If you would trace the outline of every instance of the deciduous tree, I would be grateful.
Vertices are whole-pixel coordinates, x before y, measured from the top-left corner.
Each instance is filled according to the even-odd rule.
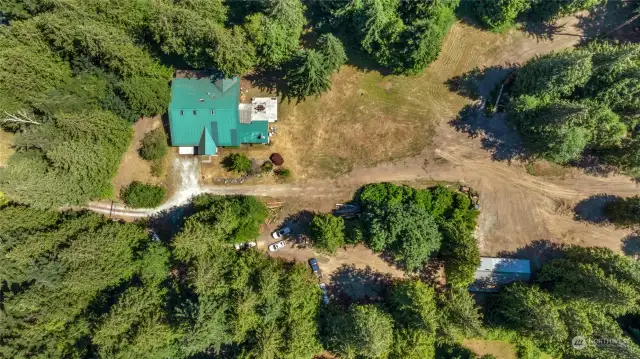
[[[311,235],[315,245],[320,248],[331,253],[335,252],[337,248],[344,246],[344,231],[345,227],[343,218],[331,215],[333,214],[315,214],[311,223],[310,226]]]

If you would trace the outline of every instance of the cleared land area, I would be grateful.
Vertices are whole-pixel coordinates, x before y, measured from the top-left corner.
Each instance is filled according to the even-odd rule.
[[[469,100],[450,91],[445,81],[478,67],[502,65],[525,61],[535,55],[572,46],[581,40],[576,18],[561,19],[565,35],[557,35],[552,41],[533,37],[519,31],[511,31],[503,35],[485,32],[460,23],[455,24],[445,42],[441,56],[419,77],[383,77],[377,72],[359,72],[352,68],[345,68],[333,78],[333,90],[317,99],[294,105],[285,103],[281,107],[277,141],[291,143],[278,149],[285,157],[285,166],[294,168],[295,183],[225,186],[204,186],[203,190],[221,194],[242,194],[290,199],[303,197],[311,202],[303,207],[312,210],[327,210],[336,203],[352,197],[355,190],[365,183],[385,181],[431,181],[464,182],[480,192],[481,215],[479,219],[478,235],[483,255],[520,251],[521,256],[533,252],[537,248],[524,248],[536,241],[601,246],[619,250],[622,237],[629,235],[628,231],[576,221],[572,210],[575,204],[587,197],[602,193],[624,196],[636,195],[640,190],[630,178],[621,176],[593,177],[575,169],[565,176],[531,176],[521,163],[494,160],[482,144],[484,136],[470,137],[449,124]],[[345,158],[345,170],[354,169],[333,179],[309,178],[314,174],[338,174],[330,167],[323,173],[323,158]],[[395,126],[395,131],[376,131],[382,125]],[[362,110],[351,111],[356,101],[362,105]],[[329,109],[341,109],[343,115],[334,114]],[[313,140],[316,132],[321,134],[323,140]],[[380,120],[371,114],[380,112]],[[397,125],[411,122],[411,126]],[[375,163],[395,159],[369,167]],[[359,95],[364,90],[368,95]]]
[[[377,71],[363,71],[352,66],[346,66],[332,77],[332,89],[318,98],[310,98],[301,103],[283,101],[279,106],[279,120],[275,125],[278,130],[271,146],[273,151],[282,153],[296,178],[316,178],[337,177],[354,169],[421,154],[425,147],[441,146],[436,129],[441,122],[453,119],[469,100],[450,91],[446,81],[478,67],[510,64],[524,61],[536,55],[575,45],[580,39],[576,18],[561,19],[566,35],[559,35],[552,41],[538,39],[519,31],[511,31],[505,34],[495,34],[460,23],[455,24],[447,37],[439,58],[426,69],[421,76],[383,76]],[[249,89],[248,97],[262,94],[256,89]]]
[[[165,173],[160,177],[156,177],[151,174],[151,162],[141,158],[138,152],[141,145],[140,141],[144,138],[145,134],[163,125],[160,116],[153,117],[143,118],[136,122],[133,127],[134,132],[134,136],[120,163],[118,171],[112,182],[115,196],[119,196],[120,190],[134,181],[139,181],[144,183],[161,184],[167,181],[169,172],[171,171],[171,163],[174,151],[170,150],[164,159],[165,163]]]
[[[293,147],[299,150],[288,155],[308,162],[307,173],[313,173],[323,158],[344,156],[355,170],[333,180],[309,180],[299,184],[284,184],[265,186],[241,186],[208,188],[218,193],[241,193],[264,196],[283,197],[303,196],[325,198],[328,202],[348,198],[358,186],[370,182],[389,181],[433,180],[466,183],[481,193],[481,213],[478,233],[483,255],[493,255],[503,252],[516,252],[537,240],[593,246],[603,246],[620,250],[620,240],[630,233],[608,226],[597,226],[575,220],[572,208],[580,200],[601,193],[628,196],[637,194],[640,190],[630,178],[622,176],[594,177],[575,170],[564,176],[533,176],[528,174],[524,164],[495,161],[482,145],[483,135],[473,138],[456,131],[449,123],[469,101],[449,90],[444,82],[475,67],[502,65],[525,61],[533,56],[575,45],[580,39],[576,18],[562,19],[565,35],[558,35],[552,41],[530,37],[518,30],[501,35],[484,32],[460,23],[455,25],[446,40],[440,58],[419,77],[381,77],[377,72],[363,73],[350,68],[344,69],[333,79],[334,87],[328,94],[290,109],[282,124],[307,126],[305,131],[299,130],[299,142]],[[411,121],[411,127],[396,126],[396,137],[376,136],[353,124],[373,121],[371,117],[357,111],[339,121],[330,111],[333,101],[338,101],[348,113],[348,99],[355,95],[373,109],[396,108],[383,122]],[[319,128],[331,129],[332,136],[325,136],[321,142],[308,138]],[[367,164],[417,153],[415,156],[364,168]],[[369,97],[356,94],[372,84],[381,91],[369,91]],[[351,71],[351,90],[346,90],[348,81],[339,80]],[[359,154],[355,152],[357,145],[370,146]],[[384,90],[384,83],[388,83],[389,91]],[[419,128],[430,129],[428,133]]]

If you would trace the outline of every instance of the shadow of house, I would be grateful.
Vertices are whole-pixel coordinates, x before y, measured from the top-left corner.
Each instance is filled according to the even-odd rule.
[[[574,218],[579,221],[584,221],[597,224],[606,223],[610,222],[606,216],[605,217],[604,209],[607,204],[615,201],[618,197],[613,195],[603,194],[596,194],[598,195],[593,195],[579,202],[574,209]]]

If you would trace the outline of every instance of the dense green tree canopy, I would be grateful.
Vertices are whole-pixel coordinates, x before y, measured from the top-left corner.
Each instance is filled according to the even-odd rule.
[[[180,258],[186,260],[207,251],[217,242],[242,243],[255,239],[260,232],[260,226],[268,216],[268,212],[266,206],[254,197],[236,196],[220,196],[202,195],[194,198],[193,203],[198,212],[186,220],[184,229],[177,237],[174,242],[175,249]],[[208,233],[207,238],[203,240],[204,233]]]
[[[560,17],[568,15],[584,10],[588,10],[604,4],[608,0],[568,0],[558,1],[536,0],[479,0],[474,3],[474,10],[476,15],[483,24],[489,29],[496,31],[502,31],[508,29],[513,26],[517,18],[530,21],[550,23]]]
[[[323,55],[315,50],[309,49],[305,49],[299,51],[292,61],[292,65],[288,68],[285,77],[287,84],[287,92],[288,96],[300,100],[310,96],[316,96],[323,92],[327,91],[331,86],[331,82],[329,78],[330,73],[327,69]]]
[[[515,82],[513,86],[513,93],[516,95],[527,95],[539,97],[550,97],[554,98],[558,97],[571,95],[576,88],[583,86],[589,81],[592,71],[591,52],[583,50],[572,50],[540,56],[527,62],[523,67],[518,70]]]
[[[444,38],[454,21],[454,9],[458,6],[458,1],[452,0],[435,0],[422,2],[391,0],[353,0],[338,6],[333,13],[336,22],[345,25],[350,31],[349,36],[357,35],[356,40],[364,51],[381,65],[390,68],[393,72],[401,74],[417,74],[437,58]]]
[[[131,138],[131,130],[129,126],[110,112],[99,111],[75,113],[58,113],[45,124],[31,126],[18,135],[15,141],[19,152],[10,159],[8,166],[0,168],[0,188],[13,200],[43,208],[61,206],[72,204],[83,204],[89,200],[109,196],[112,190],[111,180],[118,168],[121,157],[126,149]]]
[[[500,295],[500,301],[493,305],[494,320],[514,329],[523,336],[533,339],[535,344],[558,357],[601,359],[612,357],[633,358],[640,354],[640,348],[627,339],[618,321],[624,314],[637,312],[640,295],[640,264],[629,257],[619,255],[608,249],[572,246],[565,249],[560,257],[552,260],[545,264],[536,276],[534,286],[516,284],[505,289]],[[583,350],[576,350],[565,344],[576,336],[582,336],[589,339],[606,338],[621,345],[597,346],[590,344]]]
[[[610,221],[620,227],[635,228],[640,226],[640,196],[633,196],[635,197],[622,198],[618,197],[615,201],[606,204],[603,211]]]
[[[120,196],[125,204],[129,207],[136,208],[154,208],[162,203],[166,197],[166,189],[162,186],[147,184],[136,181],[134,181],[122,189]]]
[[[497,0],[493,1],[489,0],[481,0],[474,3],[476,14],[484,24],[486,26],[490,29],[496,31],[501,31],[513,26],[515,21],[518,16],[530,8],[532,1],[530,0]]]
[[[380,359],[387,358],[392,348],[393,342],[393,325],[391,316],[373,305],[353,305],[349,310],[345,318],[339,318],[333,323],[334,327],[333,329],[336,342],[332,349],[342,357],[347,358],[354,358],[358,357],[376,359]]]
[[[344,246],[345,241],[344,238],[344,231],[345,227],[343,218],[335,216],[331,214],[315,214],[310,225],[310,230],[314,245],[323,250],[333,253],[335,252],[337,248]]]
[[[136,277],[147,286],[148,296],[157,295],[157,285],[165,278],[168,253],[156,244],[151,242],[147,233],[138,225],[110,222],[98,215],[85,213],[65,213],[45,212],[22,207],[11,206],[0,210],[1,243],[0,256],[4,299],[1,314],[3,318],[0,322],[0,353],[7,357],[82,357],[88,355],[91,343],[87,340],[96,326],[103,330],[107,324],[99,320],[101,313],[96,304],[112,296],[119,297],[117,287],[129,282]],[[132,342],[141,331],[150,329],[147,325],[164,326],[166,319],[160,313],[159,303],[139,303],[139,311],[132,312],[126,322],[118,323],[119,328],[113,328],[113,335],[129,334]],[[98,345],[114,345],[116,337],[106,339]],[[18,219],[22,220],[19,226],[9,223]],[[157,313],[145,320],[145,313]],[[154,355],[157,351],[146,354]]]
[[[451,226],[457,226],[463,235],[468,235],[466,245],[467,251],[458,251],[460,262],[467,262],[467,268],[475,267],[478,260],[475,256],[477,245],[471,233],[475,228],[477,212],[471,205],[470,200],[466,194],[453,191],[443,186],[437,186],[430,189],[420,190],[405,186],[398,186],[388,183],[364,185],[357,197],[363,209],[363,218],[365,233],[365,243],[375,251],[387,251],[409,271],[418,270],[435,253],[439,251],[444,231]],[[465,254],[470,253],[465,259],[461,257]],[[452,266],[465,266],[460,263]]]
[[[562,164],[578,160],[586,150],[599,157],[603,161],[631,174],[636,173],[639,163],[634,152],[636,129],[640,109],[638,99],[640,84],[637,74],[640,68],[640,45],[617,45],[596,42],[577,50],[569,50],[532,59],[517,71],[515,83],[511,86],[512,97],[508,111],[509,119],[521,134],[528,154]]]
[[[186,262],[175,262],[169,248],[154,240],[140,224],[114,222],[96,214],[67,212],[61,213],[10,205],[0,209],[0,356],[18,358],[181,358],[215,354],[225,358],[248,357],[285,359],[296,358],[311,358],[321,350],[317,337],[316,318],[320,304],[320,289],[308,266],[274,260],[255,250],[235,251],[226,237],[218,236],[212,226],[196,234],[190,228],[189,223],[199,223],[223,199],[209,196],[198,198],[194,204],[196,213],[178,236],[194,235],[194,241],[209,242],[206,249],[188,247],[176,253]],[[233,198],[227,200],[236,203],[243,199]],[[244,207],[252,206],[245,201]]]

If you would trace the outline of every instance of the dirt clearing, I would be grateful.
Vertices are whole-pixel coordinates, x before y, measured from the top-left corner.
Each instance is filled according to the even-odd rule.
[[[139,156],[138,151],[140,147],[140,142],[144,137],[146,133],[157,128],[162,127],[162,121],[159,115],[152,118],[143,118],[136,122],[133,127],[134,131],[134,136],[120,163],[118,171],[112,182],[115,196],[118,196],[122,187],[129,185],[132,181],[139,181],[144,183],[159,184],[164,183],[169,171],[171,170],[171,159],[173,156],[173,151],[169,151],[169,154],[165,158],[165,174],[161,177],[152,176],[151,171],[151,162],[143,159]]]

